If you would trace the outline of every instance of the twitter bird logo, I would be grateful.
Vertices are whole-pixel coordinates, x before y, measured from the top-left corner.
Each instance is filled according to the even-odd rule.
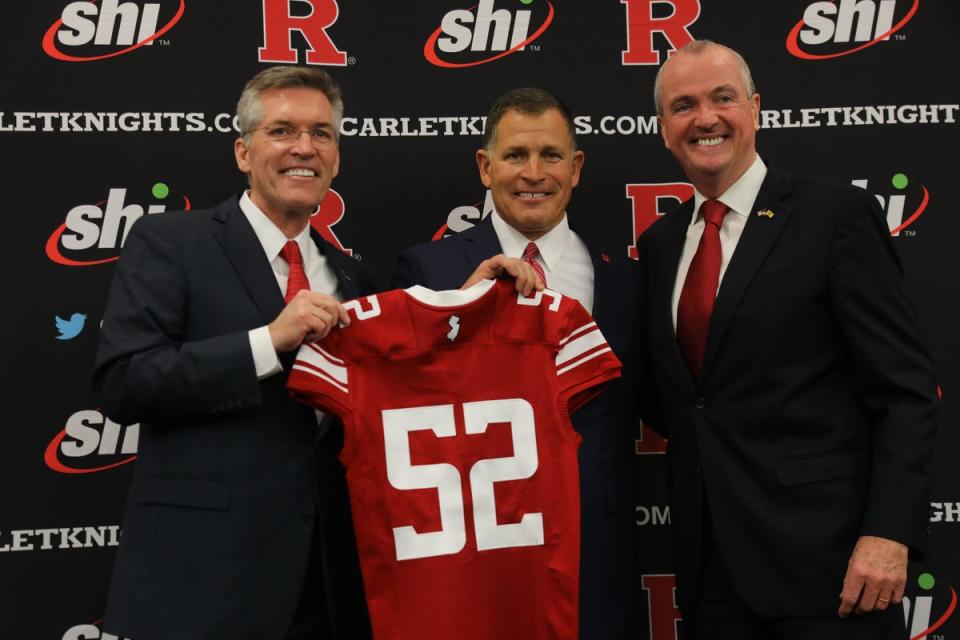
[[[58,333],[57,340],[69,340],[75,338],[83,330],[85,321],[87,317],[85,314],[77,313],[73,313],[68,321],[55,315],[55,323]]]

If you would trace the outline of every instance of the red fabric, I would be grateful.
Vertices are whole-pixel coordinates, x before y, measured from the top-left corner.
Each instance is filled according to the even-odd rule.
[[[296,397],[343,418],[345,439],[341,457],[346,469],[357,540],[374,635],[379,640],[488,640],[493,638],[539,640],[578,637],[579,503],[577,452],[580,440],[569,419],[570,406],[595,394],[603,383],[619,375],[620,364],[587,312],[575,301],[547,291],[526,299],[514,292],[512,282],[499,281],[478,299],[459,306],[437,307],[415,300],[402,289],[345,303],[353,321],[316,344],[301,347],[287,384]]]
[[[522,256],[522,260],[530,265],[540,277],[545,287],[547,286],[547,282],[544,270],[541,264],[536,259],[540,254],[538,247],[534,242],[530,242],[525,248]]]
[[[285,302],[289,303],[292,299],[302,289],[310,290],[310,285],[304,269],[302,255],[298,244],[292,240],[288,240],[281,250],[281,256],[289,264],[289,273],[286,291],[284,297]]]
[[[729,208],[718,200],[707,200],[701,206],[701,214],[704,220],[704,230],[697,249],[686,276],[678,303],[676,336],[682,353],[694,377],[699,376],[703,361],[708,333],[710,318],[715,302],[718,285],[722,253],[719,232],[720,227]]]

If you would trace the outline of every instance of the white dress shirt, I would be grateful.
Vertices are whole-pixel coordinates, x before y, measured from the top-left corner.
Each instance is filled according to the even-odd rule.
[[[721,260],[718,289],[740,238],[767,171],[766,166],[757,154],[749,169],[725,192],[717,199],[731,209],[724,218],[719,232],[721,247]],[[672,299],[672,314],[674,330],[676,329],[678,303],[686,276],[699,244],[705,224],[699,212],[701,204],[708,199],[695,189],[693,214],[688,229],[676,275]]]
[[[289,266],[280,254],[288,239],[285,235],[257,206],[250,198],[247,190],[240,198],[239,205],[254,231],[274,272],[281,294],[285,295],[289,274]],[[338,281],[326,258],[310,237],[309,223],[296,237],[290,239],[297,242],[302,254],[304,269],[312,290],[342,299],[338,291]],[[249,331],[249,338],[258,380],[280,372],[282,368],[271,340],[268,327],[264,326]]]
[[[587,247],[579,236],[569,228],[567,217],[565,213],[563,219],[552,229],[535,241],[540,254],[537,259],[544,269],[548,288],[575,299],[591,314],[594,295],[594,269]],[[494,210],[491,216],[494,229],[504,254],[509,257],[521,258],[525,248],[530,241],[520,232],[511,226]]]

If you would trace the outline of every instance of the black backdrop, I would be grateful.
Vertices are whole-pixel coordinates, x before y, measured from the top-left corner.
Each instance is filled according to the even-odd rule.
[[[882,199],[939,372],[943,399],[931,509],[932,555],[911,569],[905,618],[915,637],[948,638],[960,635],[960,616],[950,619],[960,581],[960,478],[952,463],[960,444],[951,428],[958,416],[950,394],[959,373],[957,258],[950,239],[959,229],[953,206],[960,194],[956,177],[960,91],[954,35],[960,24],[960,6],[947,0],[724,2],[717,0],[488,0],[376,3],[345,0],[249,0],[227,3],[196,0],[46,2],[1,5],[3,89],[0,99],[0,150],[4,154],[2,221],[6,225],[3,392],[9,416],[3,428],[0,522],[0,638],[87,640],[102,637],[98,629],[136,444],[137,426],[106,423],[91,399],[89,381],[107,287],[125,231],[144,212],[211,206],[245,185],[232,159],[232,110],[245,79],[274,62],[326,65],[344,87],[347,111],[343,126],[341,174],[317,221],[386,285],[399,252],[408,245],[465,228],[490,211],[473,160],[485,111],[497,94],[520,85],[541,85],[565,99],[574,110],[587,165],[569,210],[579,227],[617,251],[629,252],[636,234],[690,190],[656,132],[651,93],[656,70],[669,51],[693,37],[714,39],[737,48],[752,65],[764,112],[758,150],[769,165],[857,182]],[[669,518],[663,483],[663,444],[645,429],[636,447],[645,490],[636,515],[642,550],[638,576],[646,639],[675,639]],[[69,321],[74,313],[87,316],[69,323],[58,333],[55,316]],[[502,55],[504,48],[523,43],[526,48]]]

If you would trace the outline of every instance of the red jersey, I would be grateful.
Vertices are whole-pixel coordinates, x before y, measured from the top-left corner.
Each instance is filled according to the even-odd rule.
[[[434,292],[419,286],[347,302],[352,324],[300,349],[287,385],[298,398],[341,417],[346,428],[341,460],[345,464],[360,558],[374,635],[378,639],[575,639],[578,627],[579,501],[577,450],[580,438],[571,425],[569,412],[600,391],[598,385],[619,376],[620,364],[590,316],[575,300],[547,290],[528,299],[516,293],[511,282],[486,281],[466,291]]]

